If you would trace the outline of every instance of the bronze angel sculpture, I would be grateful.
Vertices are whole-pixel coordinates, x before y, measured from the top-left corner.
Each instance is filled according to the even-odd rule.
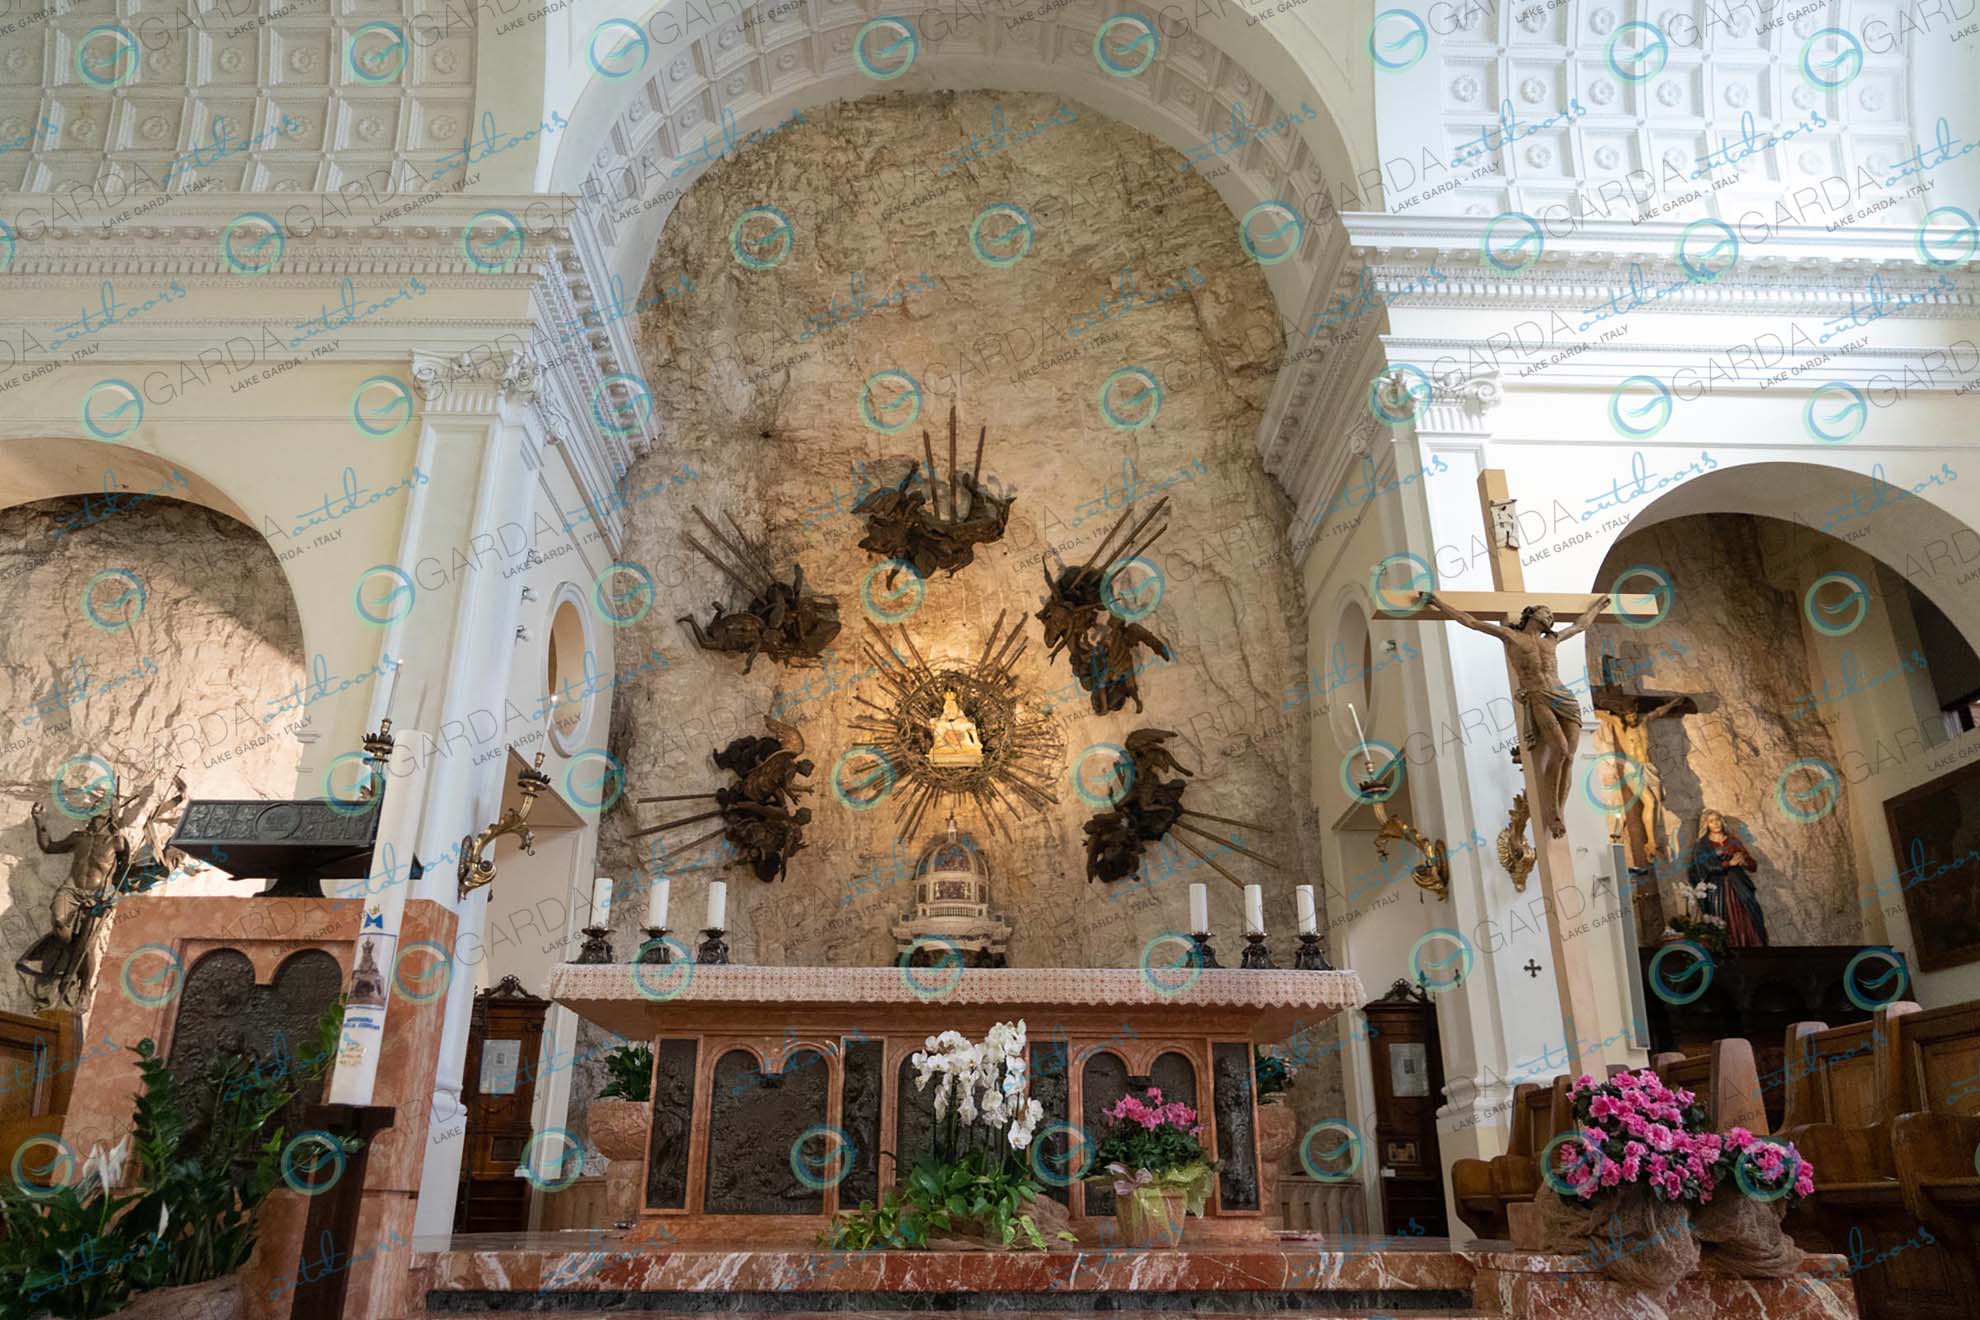
[[[759,880],[769,883],[785,875],[790,859],[806,846],[802,833],[813,817],[810,808],[795,806],[798,795],[813,791],[795,780],[812,775],[815,762],[804,757],[805,741],[797,727],[766,716],[765,724],[771,736],[742,736],[710,754],[716,765],[734,776],[736,781],[711,793],[655,796],[639,799],[643,803],[682,801],[714,801],[715,809],[634,832],[631,837],[640,837],[695,822],[719,818],[723,824],[703,836],[669,852],[678,857],[716,838],[724,839],[731,855],[727,865],[748,865]]]

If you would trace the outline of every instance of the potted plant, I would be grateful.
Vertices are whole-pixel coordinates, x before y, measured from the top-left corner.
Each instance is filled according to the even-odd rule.
[[[1704,1111],[1690,1090],[1666,1088],[1654,1071],[1646,1069],[1599,1082],[1584,1074],[1568,1090],[1577,1128],[1554,1139],[1542,1154],[1543,1187],[1535,1199],[1548,1250],[1586,1255],[1586,1268],[1657,1297],[1698,1267],[1699,1248],[1690,1231],[1689,1211],[1712,1197],[1722,1140],[1705,1129]]]
[[[1790,1203],[1813,1194],[1813,1168],[1791,1142],[1757,1136],[1745,1128],[1734,1127],[1721,1138],[1720,1155],[1714,1166],[1715,1191],[1692,1217],[1692,1231],[1702,1245],[1703,1254],[1726,1273],[1739,1277],[1783,1278],[1797,1274],[1803,1254],[1781,1228]]]
[[[1258,1101],[1257,1118],[1260,1163],[1259,1170],[1260,1201],[1269,1222],[1283,1213],[1278,1194],[1286,1160],[1295,1146],[1298,1133],[1298,1118],[1288,1100],[1290,1087],[1300,1068],[1275,1052],[1255,1047],[1255,1084]]]
[[[299,1058],[271,1068],[236,1053],[214,1059],[199,1090],[191,1095],[146,1038],[135,1045],[141,1082],[132,1134],[109,1150],[93,1149],[76,1184],[44,1191],[17,1186],[0,1188],[0,1294],[26,1298],[30,1315],[51,1314],[74,1320],[115,1314],[128,1320],[197,1314],[205,1320],[232,1320],[244,1313],[239,1274],[255,1248],[261,1207],[281,1181],[287,1135],[279,1116],[328,1067],[341,1032],[342,1004],[335,1004],[318,1025],[317,1041]],[[131,1195],[116,1191],[134,1155]]]
[[[1030,1096],[1025,1022],[994,1024],[980,1045],[951,1030],[926,1038],[924,1051],[911,1055],[918,1094],[939,1076],[932,1100],[932,1149],[876,1204],[870,1201],[838,1216],[824,1240],[842,1251],[940,1247],[1045,1247],[1049,1235],[1069,1240],[1063,1208],[1042,1195],[1028,1156],[1043,1106]],[[834,1158],[850,1158],[842,1148]]]
[[[1203,1215],[1213,1166],[1200,1144],[1201,1128],[1196,1111],[1182,1101],[1165,1101],[1159,1088],[1149,1087],[1142,1096],[1126,1095],[1103,1114],[1109,1122],[1094,1151],[1094,1163],[1107,1171],[1091,1181],[1112,1181],[1117,1200],[1115,1210],[1121,1244],[1133,1247],[1178,1246],[1187,1214]]]
[[[1724,920],[1708,913],[1695,916],[1681,912],[1671,917],[1661,938],[1666,943],[1688,939],[1704,948],[1713,961],[1722,963],[1730,951]],[[1708,882],[1695,887],[1684,887],[1685,892],[1701,900],[1714,888]]]
[[[1255,1050],[1255,1082],[1257,1098],[1260,1104],[1282,1104],[1299,1069],[1273,1052],[1267,1052],[1266,1047],[1258,1046]]]
[[[609,1080],[585,1111],[590,1142],[610,1161],[606,1176],[607,1217],[615,1226],[629,1227],[639,1211],[639,1180],[649,1130],[651,1083],[655,1057],[649,1045],[637,1043],[620,1046],[604,1055]]]

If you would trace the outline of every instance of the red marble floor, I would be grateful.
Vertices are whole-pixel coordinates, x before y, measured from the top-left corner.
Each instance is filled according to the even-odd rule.
[[[827,1313],[835,1317],[902,1317],[908,1303],[951,1319],[983,1313],[1010,1320],[1032,1314],[1065,1320],[1103,1310],[1123,1318],[1134,1313],[1123,1294],[1145,1294],[1150,1314],[1280,1312],[1328,1316],[1503,1317],[1507,1320],[1856,1320],[1854,1292],[1838,1257],[1809,1257],[1797,1279],[1747,1280],[1704,1274],[1683,1280],[1658,1303],[1590,1273],[1583,1258],[1515,1250],[1505,1243],[1452,1244],[1442,1239],[1319,1238],[1286,1234],[1258,1244],[1154,1251],[1071,1247],[1045,1252],[837,1252],[819,1249],[621,1246],[612,1234],[588,1233],[483,1236],[414,1244],[414,1295],[431,1315],[527,1310],[572,1319],[642,1310],[647,1314],[775,1309],[780,1320]],[[819,1296],[818,1312],[788,1311],[794,1293]],[[973,1293],[982,1295],[975,1310],[961,1310]]]

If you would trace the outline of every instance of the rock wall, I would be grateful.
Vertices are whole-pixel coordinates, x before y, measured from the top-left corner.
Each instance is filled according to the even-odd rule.
[[[1601,621],[1590,632],[1591,665],[1605,648],[1619,656],[1627,671],[1643,671],[1630,682],[1643,690],[1700,694],[1701,715],[1654,722],[1650,745],[1670,810],[1682,826],[1677,843],[1687,851],[1697,837],[1700,812],[1708,806],[1723,813],[1729,826],[1743,832],[1759,865],[1754,881],[1772,944],[1850,943],[1864,939],[1852,860],[1855,856],[1847,811],[1838,810],[1807,824],[1788,819],[1775,803],[1775,780],[1786,766],[1803,757],[1839,764],[1835,740],[1823,721],[1791,717],[1806,694],[1820,687],[1801,641],[1804,629],[1797,594],[1772,584],[1762,550],[1761,519],[1715,514],[1671,520],[1627,536],[1612,549],[1597,580],[1606,583],[1628,566],[1651,563],[1669,574],[1673,587],[1671,613],[1654,628],[1640,631]],[[1680,910],[1671,883],[1684,880],[1682,862],[1661,872],[1666,914]]]
[[[168,795],[173,773],[181,770],[194,797],[277,797],[291,794],[301,749],[290,726],[302,716],[283,701],[304,679],[301,628],[284,574],[265,540],[252,529],[204,508],[165,499],[97,518],[80,499],[56,499],[0,510],[0,616],[10,621],[0,643],[0,857],[0,1010],[33,1011],[12,965],[50,926],[50,899],[69,874],[71,856],[41,855],[29,809],[42,802],[49,834],[60,840],[78,823],[55,806],[50,783],[59,772],[75,785],[88,773],[76,758],[98,757],[115,772],[121,793]]]
[[[1109,890],[1085,880],[1082,824],[1092,813],[1067,786],[1068,764],[1085,748],[1151,725],[1182,734],[1171,747],[1196,774],[1195,808],[1269,824],[1243,841],[1282,864],[1276,875],[1241,857],[1227,863],[1242,880],[1263,882],[1281,957],[1292,955],[1293,886],[1318,871],[1305,735],[1287,695],[1306,666],[1297,573],[1283,544],[1288,504],[1256,460],[1253,436],[1283,348],[1262,271],[1240,249],[1235,216],[1177,154],[1079,104],[1030,95],[946,94],[878,98],[817,110],[720,164],[692,187],[668,222],[643,292],[639,347],[666,438],[628,477],[630,513],[627,558],[647,565],[660,584],[660,604],[619,638],[630,654],[661,646],[677,661],[650,682],[616,693],[613,741],[638,794],[707,792],[720,780],[708,753],[777,710],[800,727],[818,767],[809,847],[775,886],[730,870],[730,945],[739,959],[771,964],[888,965],[895,955],[888,928],[912,900],[905,872],[941,817],[897,849],[892,804],[855,813],[830,793],[832,763],[862,737],[849,722],[882,695],[877,681],[851,682],[871,633],[860,584],[877,557],[858,547],[864,528],[848,512],[862,486],[894,481],[920,459],[925,426],[946,472],[946,413],[959,396],[964,469],[981,425],[989,427],[985,474],[1018,493],[1006,537],[953,577],[935,574],[908,625],[926,657],[976,659],[1000,612],[1025,620],[1028,643],[1016,670],[1034,708],[1050,705],[1067,757],[1038,771],[1059,784],[1057,808],[1024,819],[1005,841],[966,811],[960,822],[988,845],[996,906],[1014,921],[1014,965],[1132,966],[1152,936],[1187,925],[1186,882],[1211,884],[1213,923],[1231,955],[1241,946],[1239,890],[1200,865]],[[1047,665],[1036,619],[1051,549],[1082,560],[1125,509],[1145,511],[1166,494],[1171,525],[1153,551],[1165,595],[1147,624],[1176,650],[1139,675],[1147,713],[1094,717],[1064,655]],[[682,543],[693,503],[767,541],[779,571],[800,559],[808,581],[837,596],[845,627],[822,670],[699,653],[675,618],[743,595]],[[1123,366],[1146,366],[1163,387],[1158,417],[1141,429],[1115,429],[1097,407],[1103,380]],[[1016,202],[1033,224],[1033,249],[1013,266],[993,266],[971,250],[971,220],[996,202]],[[861,419],[862,383],[888,369],[908,372],[924,392],[920,421],[889,436]],[[775,206],[792,226],[790,255],[772,269],[749,269],[731,250],[737,217],[750,206]],[[654,806],[608,816],[601,860],[623,874],[649,857],[627,831],[665,819]],[[698,922],[704,891],[698,874],[675,884],[676,928]],[[979,157],[949,171],[975,134]],[[1142,297],[1119,297],[1123,270]],[[1000,122],[1009,145],[985,149]]]

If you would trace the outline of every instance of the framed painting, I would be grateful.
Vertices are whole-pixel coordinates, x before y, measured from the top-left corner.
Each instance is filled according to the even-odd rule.
[[[1975,759],[1929,782],[1885,801],[1885,813],[1896,862],[1896,878],[1882,881],[1885,900],[1891,887],[1900,887],[1912,935],[1915,966],[1929,972],[1980,961],[1980,759]]]

